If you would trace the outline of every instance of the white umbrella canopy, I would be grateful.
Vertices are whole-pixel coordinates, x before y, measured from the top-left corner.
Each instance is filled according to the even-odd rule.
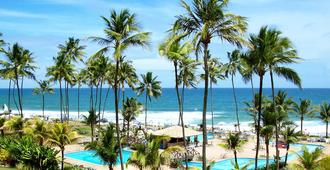
[[[182,131],[182,127],[180,126],[172,126],[156,131],[152,132],[153,135],[158,136],[168,136],[172,138],[182,138],[183,136]],[[192,136],[196,136],[202,134],[202,132],[196,131],[192,129],[188,128],[185,128],[185,136],[187,137]]]

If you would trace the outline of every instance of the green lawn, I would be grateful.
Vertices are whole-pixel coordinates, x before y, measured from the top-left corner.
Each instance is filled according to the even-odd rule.
[[[17,168],[10,168],[4,167],[0,167],[0,170],[15,170]]]

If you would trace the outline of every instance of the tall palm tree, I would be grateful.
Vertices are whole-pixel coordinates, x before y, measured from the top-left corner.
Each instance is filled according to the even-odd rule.
[[[319,117],[321,120],[322,121],[326,124],[326,138],[328,138],[328,125],[330,121],[330,104],[324,103],[323,102],[320,106],[320,115]]]
[[[47,72],[45,76],[50,77],[50,81],[57,82],[59,83],[59,89],[60,99],[59,97],[60,103],[60,112],[61,122],[63,122],[63,105],[64,107],[63,100],[63,93],[62,89],[63,83],[62,85],[64,78],[69,76],[68,75],[69,71],[72,75],[73,73],[74,67],[72,63],[68,62],[64,55],[59,51],[57,57],[53,57],[54,65],[47,68]]]
[[[131,120],[132,121],[142,112],[143,108],[142,104],[135,98],[131,97],[132,98],[126,98],[126,99],[123,105],[122,114],[123,118],[126,122],[127,138],[129,138],[130,124]],[[123,125],[123,130],[124,128],[125,122]]]
[[[179,89],[180,81],[183,82],[180,80],[179,73],[179,64],[181,60],[188,57],[188,56],[194,49],[193,50],[193,45],[192,43],[188,41],[182,44],[180,44],[180,40],[185,36],[185,34],[181,35],[172,34],[160,45],[159,50],[160,55],[164,56],[173,63],[174,67],[175,87],[177,96],[179,111],[179,123],[182,127],[183,137],[185,139],[185,130],[183,119],[183,94],[180,95]],[[186,164],[186,168],[188,168],[188,161],[187,156],[185,153]],[[184,141],[184,146],[186,149],[186,141]]]
[[[238,107],[236,94],[234,82],[234,77],[236,73],[236,72],[239,68],[240,64],[240,55],[241,55],[239,50],[235,50],[231,53],[228,52],[228,56],[229,62],[224,66],[226,71],[226,76],[230,76],[231,80],[232,87],[234,100],[235,106],[236,119],[237,123],[238,130],[240,133],[240,125],[239,118]]]
[[[300,116],[300,133],[303,134],[303,123],[305,116],[314,116],[312,115],[316,112],[315,108],[313,108],[310,100],[306,99],[302,100],[303,99],[300,99],[300,103],[298,104],[299,103],[294,103],[294,108],[293,108],[295,113]]]
[[[119,13],[113,10],[109,18],[102,16],[102,18],[106,24],[106,28],[104,29],[105,37],[91,37],[92,40],[103,46],[95,55],[99,55],[107,52],[111,49],[114,49],[113,56],[115,63],[115,74],[114,85],[115,105],[116,121],[117,141],[119,144],[119,152],[121,164],[121,169],[123,170],[124,168],[122,160],[122,156],[120,140],[119,123],[119,99],[118,95],[119,85],[119,70],[121,62],[121,59],[125,50],[129,47],[136,46],[147,47],[149,43],[148,43],[150,32],[141,32],[140,29],[139,24],[136,20],[136,15],[131,13],[129,10],[125,9],[119,12]]]
[[[153,77],[152,72],[147,72],[146,74],[142,74],[141,76],[142,80],[140,83],[141,84],[137,87],[138,95],[145,93],[145,128],[147,128],[147,115],[148,103],[148,99],[151,103],[151,97],[153,97],[157,99],[162,94],[161,89],[161,85],[160,87],[161,82],[157,80],[157,76]]]
[[[126,84],[133,89],[134,89],[138,82],[138,75],[136,74],[136,70],[133,65],[132,62],[133,61],[123,61],[120,66],[120,72],[119,70],[120,76],[120,83],[122,87],[121,86],[122,96],[122,103],[124,103],[126,98],[125,95],[125,84]],[[123,58],[124,60],[124,57]]]
[[[60,44],[58,47],[60,51],[59,53],[62,55],[63,55],[64,59],[67,63],[68,64],[72,64],[73,60],[75,62],[81,61],[82,63],[83,59],[85,46],[80,45],[80,40],[73,37],[69,37],[67,41],[66,40],[64,44]],[[66,103],[65,110],[67,115],[67,119],[69,119],[70,106],[69,101],[69,86],[73,86],[74,82],[74,67],[66,67],[68,68],[65,73],[65,75],[63,78],[65,82],[64,86],[65,90],[64,89],[65,95],[65,105]]]
[[[266,147],[266,169],[268,170],[269,168],[269,144],[272,137],[274,133],[275,126],[276,116],[275,112],[273,112],[272,106],[273,105],[269,104],[269,100],[264,102],[268,102],[267,104],[264,104],[264,107],[262,115],[262,127],[260,132],[264,139]]]
[[[103,162],[107,164],[109,168],[109,170],[113,170],[115,164],[116,166],[117,162],[117,158],[119,153],[119,145],[116,140],[115,131],[115,126],[111,124],[109,124],[106,128],[106,130],[103,130],[101,133],[101,140],[97,141],[95,142],[97,143],[92,142],[88,145],[85,147],[88,149],[92,149],[96,151],[96,154],[94,155],[98,155],[101,158]]]
[[[34,60],[30,51],[22,47],[17,43],[16,43],[10,47],[6,50],[2,50],[4,54],[6,57],[6,59],[0,61],[0,65],[3,67],[0,71],[2,73],[10,75],[13,75],[14,84],[15,84],[17,90],[18,104],[18,111],[22,118],[23,116],[23,90],[24,78],[35,79],[34,72],[36,68],[36,66],[34,66]]]
[[[94,142],[94,132],[95,126],[97,123],[98,116],[95,111],[96,110],[91,110],[90,109],[89,114],[88,116],[82,115],[85,121],[85,123],[89,125],[91,129],[91,142]]]
[[[85,84],[84,75],[83,75],[81,70],[80,69],[79,73],[75,74],[75,81],[77,82],[75,82],[77,86],[77,115],[78,113],[77,117],[79,121],[80,115],[80,91],[82,84]]]
[[[45,94],[49,93],[50,94],[54,93],[54,89],[52,87],[51,89],[50,83],[49,81],[43,80],[44,81],[39,81],[37,82],[39,86],[39,87],[33,89],[33,93],[37,95],[41,95],[42,97],[42,107],[43,117],[45,120],[45,113],[44,115],[45,105]]]
[[[232,150],[234,154],[235,165],[238,166],[237,154],[237,150],[245,143],[240,139],[240,134],[238,133],[229,133],[226,140],[225,147],[230,150]]]
[[[64,154],[65,146],[75,141],[77,138],[76,132],[72,130],[68,123],[55,123],[51,129],[47,142],[52,145],[55,146],[59,147],[61,151],[61,170],[65,169],[64,168]]]
[[[210,92],[210,105],[211,115],[212,129],[212,133],[214,133],[214,121],[213,104],[213,84],[217,84],[219,79],[221,80],[225,79],[224,71],[223,68],[223,64],[221,63],[219,58],[210,58],[209,63],[209,74]],[[204,79],[204,74],[201,74],[201,79]]]
[[[287,38],[281,37],[281,32],[274,29],[270,29],[266,26],[262,27],[257,35],[253,34],[250,36],[249,40],[252,47],[244,57],[248,61],[253,64],[253,69],[255,73],[259,76],[259,95],[262,96],[263,78],[267,71],[269,71],[271,79],[273,102],[274,111],[276,111],[276,107],[274,90],[274,86],[273,75],[274,73],[281,77],[283,77],[288,80],[301,87],[301,81],[297,73],[293,70],[287,67],[281,65],[286,64],[295,63],[298,58],[296,54],[296,51],[292,49],[292,44]],[[257,138],[259,138],[260,132],[260,124],[261,106],[258,112],[258,123]],[[257,145],[255,163],[255,169],[257,166],[257,160],[259,148],[259,139],[257,139]],[[278,142],[278,126],[276,122],[275,132],[276,140]],[[276,151],[277,159],[279,156],[278,147],[276,147]],[[277,161],[277,170],[279,165],[279,161]],[[261,104],[261,97],[259,103]]]
[[[228,0],[223,1],[221,0],[193,0],[191,5],[182,0],[181,2],[183,7],[185,10],[185,14],[177,16],[177,19],[174,25],[174,29],[179,31],[186,32],[190,35],[193,36],[196,41],[196,55],[203,49],[203,63],[205,75],[204,81],[205,81],[204,89],[203,108],[203,117],[202,122],[203,128],[203,170],[207,169],[206,168],[206,143],[207,138],[206,121],[207,106],[209,79],[208,81],[209,75],[208,65],[209,55],[209,45],[213,37],[217,37],[224,41],[234,44],[240,47],[243,41],[241,35],[246,31],[247,25],[244,17],[225,12],[227,10]],[[198,55],[195,56],[198,58]]]
[[[321,148],[317,148],[313,151],[310,151],[305,147],[302,148],[303,152],[301,154],[297,153],[298,159],[298,163],[295,163],[294,165],[295,169],[312,170],[314,170],[318,168],[320,163],[320,159],[322,155],[322,150]]]
[[[283,132],[282,130],[282,134],[285,144],[286,142],[286,149],[285,162],[285,166],[287,163],[288,153],[290,148],[290,144],[292,144],[298,141],[298,136],[300,135],[296,132],[295,131],[295,127],[293,126],[286,126],[284,130]]]
[[[266,29],[266,40],[268,44],[267,54],[265,55],[271,80],[271,86],[272,90],[273,102],[274,111],[276,112],[275,94],[274,85],[274,81],[273,77],[275,73],[278,77],[283,77],[287,80],[291,82],[301,88],[301,80],[298,74],[292,69],[283,65],[289,64],[296,63],[299,58],[296,51],[293,47],[292,42],[287,38],[282,36],[282,34],[279,30],[273,29],[268,29],[267,27],[263,27]],[[278,142],[279,130],[278,122],[276,122],[275,133],[276,143]],[[279,158],[279,150],[276,144],[276,157]],[[277,169],[279,169],[279,159],[276,160]]]

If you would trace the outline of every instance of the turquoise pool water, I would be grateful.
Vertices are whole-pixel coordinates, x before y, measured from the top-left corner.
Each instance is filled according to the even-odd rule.
[[[214,139],[214,135],[212,133],[208,133],[207,138],[209,140]],[[203,135],[201,134],[197,136],[198,141],[201,142],[203,141]],[[194,137],[190,137],[190,142],[194,142]]]
[[[70,158],[82,161],[89,163],[100,165],[104,165],[104,163],[100,158],[99,156],[95,155],[96,152],[92,150],[88,150],[84,151],[76,152],[65,154],[66,159],[67,158]],[[123,157],[123,161],[125,164],[131,155],[132,153],[132,151],[126,150],[122,150]],[[117,164],[120,164],[120,160],[118,156],[117,160]]]
[[[227,159],[220,161],[216,162],[214,166],[213,165],[212,170],[229,170],[233,169],[232,162],[234,161],[233,157],[232,159]],[[240,167],[241,167],[249,163],[252,164],[247,168],[250,169],[254,169],[254,163],[253,165],[254,159],[252,158],[238,158],[238,163]],[[319,145],[307,144],[309,145],[297,144],[293,144],[289,147],[296,148],[302,148],[300,147],[305,146],[307,147],[309,151],[314,151],[316,148],[321,147],[323,147]],[[189,162],[188,165],[190,167],[196,167],[201,169],[202,167],[202,163],[198,162]],[[264,167],[266,163],[266,160],[264,159],[259,159],[258,162],[258,166],[260,167]],[[288,160],[293,160],[297,158],[297,155],[294,153],[288,155]],[[284,160],[285,158],[286,157],[281,157],[281,160]],[[274,160],[270,160],[270,163],[274,162],[272,161]],[[299,153],[303,152],[301,151],[297,152]]]

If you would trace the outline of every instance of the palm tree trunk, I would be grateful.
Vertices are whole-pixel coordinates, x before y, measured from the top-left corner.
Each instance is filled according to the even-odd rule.
[[[64,170],[64,149],[61,149],[61,170]]]
[[[93,105],[94,101],[93,100],[93,85],[91,82],[90,91],[90,110],[94,110]]]
[[[265,138],[266,152],[266,170],[269,170],[269,138],[266,134]]]
[[[252,96],[253,98],[255,94],[253,81],[253,77],[252,76],[250,82],[251,84],[251,88]]]
[[[98,116],[99,118],[98,117],[99,121],[99,128],[101,125],[100,126],[101,120],[100,122],[101,118],[101,110],[102,96],[103,81],[102,77],[101,80],[100,84],[101,82],[100,86],[99,99],[99,104],[98,109],[99,113]]]
[[[275,124],[275,140],[276,146],[275,144],[276,152],[276,160],[275,158],[276,164],[276,169],[279,170],[279,155],[278,140],[279,136],[278,132],[279,134],[278,123],[279,123],[277,118],[276,117]],[[271,85],[272,90],[273,106],[273,110],[276,114],[276,105],[275,98],[274,83],[272,70],[270,67],[270,71]]]
[[[328,138],[328,120],[326,123],[326,138]]]
[[[178,72],[177,67],[177,62],[174,62],[175,72],[175,86],[178,100],[179,110],[179,116],[180,120],[179,123],[181,123],[183,139],[184,148],[187,152],[187,146],[185,134],[185,128],[183,118],[183,100],[182,96],[180,97],[179,89],[178,85],[179,86]],[[188,157],[186,151],[185,154],[185,169],[188,169]],[[184,92],[184,82],[183,85],[182,92]]]
[[[130,121],[128,119],[127,124],[127,137],[129,140],[129,135],[130,125]]]
[[[207,137],[206,116],[207,112],[207,108],[208,90],[208,86],[209,80],[208,82],[209,77],[208,62],[208,48],[209,40],[207,43],[205,40],[204,45],[204,58],[203,56],[204,68],[205,73],[204,76],[204,89],[203,106],[202,121],[203,133],[202,152],[202,156],[203,170],[206,170],[207,164],[206,159],[206,153]]]
[[[43,117],[45,121],[45,113],[44,115],[45,104],[44,93],[42,93],[42,107]]]
[[[237,165],[238,166],[237,153],[236,149],[234,149],[234,155],[235,165]]]
[[[122,149],[120,136],[119,117],[119,111],[118,104],[119,106],[118,99],[118,82],[119,66],[119,61],[120,60],[116,59],[116,69],[114,85],[115,94],[115,108],[116,118],[116,122],[117,142],[119,146],[119,154],[120,158],[121,170],[124,170],[123,160],[122,153]]]
[[[20,102],[20,107],[22,118],[23,116],[23,91],[24,87],[23,89],[24,85],[23,87],[24,83],[24,77],[22,76],[20,89],[21,93],[20,92],[21,97]]]
[[[19,113],[19,107],[16,100],[15,91],[16,91],[15,86],[16,83],[15,83],[12,89],[12,97],[16,108]]]
[[[95,97],[95,104],[94,102],[95,113],[97,113],[97,107],[98,99],[99,89],[99,85],[100,81],[99,81],[96,86]]]
[[[8,109],[10,112],[11,108],[11,84],[12,80],[10,79],[9,80],[8,94]]]
[[[259,85],[259,101],[258,112],[257,129],[256,133],[257,139],[256,149],[255,162],[255,170],[259,169],[258,168],[258,158],[260,142],[260,127],[261,119],[261,115],[262,109],[261,111],[262,105],[262,96],[263,88],[262,90],[263,86],[263,75],[258,75],[260,76]]]
[[[94,140],[94,126],[92,121],[91,123],[91,142],[95,141]]]
[[[110,88],[110,84],[109,87],[108,87],[104,101],[103,108],[102,118],[104,118],[104,111],[105,113],[106,104],[109,94]]]
[[[63,113],[61,112],[63,112],[62,108],[63,110],[63,105],[62,90],[62,80],[61,79],[59,80],[60,90],[59,88],[60,92],[60,111],[61,123],[63,123]]]
[[[17,94],[18,92],[17,96],[18,94],[18,103],[19,107],[18,111],[22,118],[23,116],[22,109],[21,98],[21,94],[19,84],[19,78],[17,72],[15,72],[16,80]]]
[[[148,100],[147,91],[145,94],[145,129],[147,129],[147,111],[148,102],[147,98]]]
[[[67,110],[68,122],[70,118],[70,104],[69,100],[70,102],[69,97],[69,84],[67,81],[67,88],[66,86],[67,93],[66,94],[67,106]]]
[[[214,132],[214,120],[213,105],[213,90],[212,83],[213,85],[211,78],[210,80],[210,94],[211,98],[210,96],[211,102],[211,107],[210,105],[211,110],[211,114],[212,118],[211,117],[212,123],[212,135]]]
[[[290,144],[287,144],[286,152],[285,159],[285,165],[287,165],[287,163],[288,153],[290,148]]]
[[[236,94],[234,82],[234,78],[233,76],[235,75],[231,74],[231,79],[232,87],[234,98],[235,106],[236,116],[237,122],[238,132],[240,132],[240,124],[239,120],[238,107],[236,96]]]
[[[79,121],[80,113],[80,82],[78,85],[78,94],[77,98],[78,104],[77,109],[78,107],[78,119]]]
[[[303,136],[303,122],[304,118],[302,113],[300,120],[301,118],[300,122],[301,120],[301,133]]]

